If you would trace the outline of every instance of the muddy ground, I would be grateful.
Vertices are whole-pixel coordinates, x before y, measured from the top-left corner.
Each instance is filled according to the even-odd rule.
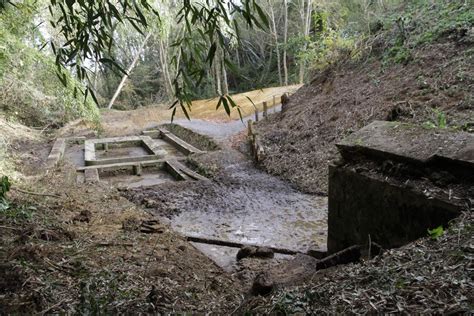
[[[105,183],[93,184],[77,183],[73,165],[83,166],[83,151],[81,145],[72,143],[67,147],[65,160],[57,169],[45,173],[43,164],[52,145],[44,137],[11,148],[21,172],[30,175],[35,180],[16,184],[8,196],[12,202],[12,216],[1,218],[1,283],[0,307],[8,313],[53,312],[157,312],[161,311],[230,313],[237,308],[248,294],[255,275],[293,257],[276,254],[273,259],[244,259],[238,262],[234,259],[239,248],[218,247],[187,242],[183,236],[190,235],[285,248],[303,252],[310,248],[320,248],[326,244],[326,199],[300,193],[289,184],[257,169],[245,155],[228,146],[230,139],[212,133],[206,137],[197,137],[195,141],[198,146],[215,138],[221,140],[220,144],[206,148],[215,150],[186,160],[190,166],[209,177],[210,181],[181,183],[170,181],[157,186],[119,191]],[[214,131],[221,134],[223,129],[220,124]],[[238,132],[246,127],[239,121]],[[32,209],[22,209],[24,204],[31,205]],[[16,191],[20,186],[24,192]]]
[[[230,148],[192,158],[194,164],[199,166],[198,170],[212,178],[212,181],[184,182],[169,182],[162,185],[121,191],[123,195],[134,202],[143,205],[149,213],[169,218],[172,228],[184,235],[216,239],[242,243],[289,249],[305,253],[309,248],[325,248],[327,233],[327,199],[298,192],[287,183],[263,172],[255,168],[252,162],[244,155]]]
[[[48,313],[64,311],[78,313],[154,312],[165,311],[202,313],[209,311],[230,312],[241,300],[240,294],[245,292],[241,282],[224,272],[198,250],[152,216],[120,196],[117,191],[106,185],[75,185],[75,171],[68,166],[64,166],[55,172],[39,176],[36,182],[22,188],[39,195],[26,194],[15,189],[15,185],[9,195],[12,205],[9,215],[1,217],[0,244],[0,306],[3,313],[28,313],[39,312]]]

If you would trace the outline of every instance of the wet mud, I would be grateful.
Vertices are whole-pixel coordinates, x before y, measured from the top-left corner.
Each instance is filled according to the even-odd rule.
[[[162,183],[162,185],[125,190],[121,193],[128,199],[146,207],[148,211],[166,219],[174,230],[183,235],[289,249],[305,253],[310,248],[325,248],[327,235],[327,198],[301,193],[295,189],[288,183],[255,168],[252,162],[244,155],[232,149],[227,149],[202,156],[199,159],[211,165],[218,165],[219,172],[212,181]],[[235,255],[233,251],[225,253],[218,247],[200,247],[211,257],[223,257],[214,261],[221,261],[226,268],[230,266],[231,257]]]

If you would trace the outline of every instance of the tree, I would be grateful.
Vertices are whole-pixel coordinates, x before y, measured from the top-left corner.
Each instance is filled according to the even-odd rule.
[[[148,33],[142,43],[135,57],[128,68],[126,72],[123,76],[122,79],[117,88],[107,107],[109,109],[111,109],[115,101],[123,87],[129,75],[135,66],[139,59],[140,55],[148,40],[151,36],[151,33]]]
[[[113,31],[117,24],[127,24],[144,34],[149,26],[149,21],[146,16],[148,12],[160,18],[160,14],[156,7],[160,5],[150,0],[143,0],[139,2],[132,0],[101,0],[93,1],[71,0],[49,0],[50,23],[63,37],[60,42],[51,42],[51,47],[56,59],[59,79],[66,85],[65,74],[67,68],[73,69],[77,77],[82,81],[88,81],[87,88],[84,92],[85,97],[91,95],[97,103],[90,74],[89,63],[96,60],[103,64],[127,74],[122,65],[110,58],[105,57],[114,44]],[[175,96],[178,102],[172,103],[174,107],[179,104],[184,113],[188,116],[186,107],[190,106],[191,89],[193,85],[201,83],[206,73],[206,63],[213,64],[217,46],[223,47],[225,44],[224,27],[233,27],[238,28],[234,16],[241,15],[246,24],[250,26],[264,27],[269,22],[256,0],[247,0],[236,2],[231,0],[197,1],[184,0],[178,6],[176,20],[184,26],[184,31],[181,37],[176,40],[174,44],[181,47],[181,57],[179,69],[173,81]],[[190,35],[197,32],[202,40],[211,42],[210,47],[203,46],[201,41],[195,39]],[[183,54],[186,50],[195,52],[194,56]],[[4,10],[5,6],[3,1],[0,10]],[[7,2],[13,5],[13,0]]]
[[[276,20],[272,2],[273,1],[269,0],[268,3],[271,22],[271,30],[274,40],[275,50],[277,57],[277,62],[278,76],[280,87],[283,83],[282,80],[281,65],[281,61],[279,45],[278,38],[278,33],[276,25]]]
[[[284,79],[284,85],[288,85],[288,74],[287,59],[287,55],[288,35],[288,2],[289,1],[285,0],[283,1],[284,7],[284,20],[283,39],[284,43],[283,54],[283,59]]]
[[[301,31],[304,37],[304,41],[302,49],[303,53],[306,51],[309,39],[309,35],[311,26],[312,4],[312,0],[301,0],[300,8],[301,26]],[[305,76],[306,62],[304,58],[300,60],[299,75],[299,83],[303,85]],[[307,3],[306,5],[305,7],[305,3]]]

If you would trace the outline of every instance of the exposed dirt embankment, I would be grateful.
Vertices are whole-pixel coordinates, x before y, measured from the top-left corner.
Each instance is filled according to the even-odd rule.
[[[271,116],[269,120],[258,123],[258,129],[265,146],[266,156],[262,166],[269,172],[287,179],[304,191],[325,194],[327,190],[327,173],[329,162],[337,157],[337,151],[334,144],[345,136],[375,120],[383,120],[411,122],[433,126],[444,127],[444,117],[449,128],[469,130],[474,122],[474,46],[472,41],[445,40],[414,50],[412,60],[405,65],[401,64],[385,65],[379,57],[351,63],[343,63],[333,67],[318,75],[311,84],[305,86],[292,96],[286,112]]]

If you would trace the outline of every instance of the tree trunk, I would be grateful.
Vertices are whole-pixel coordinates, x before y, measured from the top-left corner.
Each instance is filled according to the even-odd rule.
[[[282,81],[281,60],[279,45],[278,40],[278,35],[276,27],[275,16],[273,8],[272,3],[273,2],[269,1],[269,6],[271,22],[271,30],[275,43],[275,49],[277,57],[277,63],[279,82],[279,83],[281,87],[283,83]]]
[[[137,53],[137,54],[128,68],[116,90],[112,98],[109,103],[107,109],[111,109],[116,99],[120,93],[129,75],[135,66],[139,59],[140,55],[144,48],[147,42],[151,35],[151,31],[150,33],[148,33],[141,45]]]
[[[218,96],[222,95],[221,79],[220,66],[220,60],[218,56],[218,54],[216,54],[214,60],[215,78],[216,88],[216,92]]]
[[[312,0],[308,0],[308,2],[306,8],[305,7],[305,0],[302,0],[302,6],[301,10],[302,14],[302,33],[304,34],[305,40],[303,47],[303,51],[306,51],[307,47],[307,38],[309,35],[310,30],[311,26]],[[303,58],[303,60],[300,60],[299,81],[300,85],[304,83],[305,72],[306,66],[306,62]]]
[[[288,85],[288,78],[287,57],[287,47],[288,27],[288,1],[284,0],[284,41],[283,56],[283,60],[284,80],[284,86]]]
[[[222,60],[221,64],[222,68],[222,72],[223,88],[223,93],[224,95],[228,95],[229,93],[228,85],[227,74],[225,66],[225,64]]]
[[[174,94],[173,83],[172,85],[171,77],[168,64],[168,55],[166,50],[165,45],[162,38],[159,39],[159,40],[160,62],[163,75],[165,82],[165,87],[166,93],[168,98],[171,99]]]

